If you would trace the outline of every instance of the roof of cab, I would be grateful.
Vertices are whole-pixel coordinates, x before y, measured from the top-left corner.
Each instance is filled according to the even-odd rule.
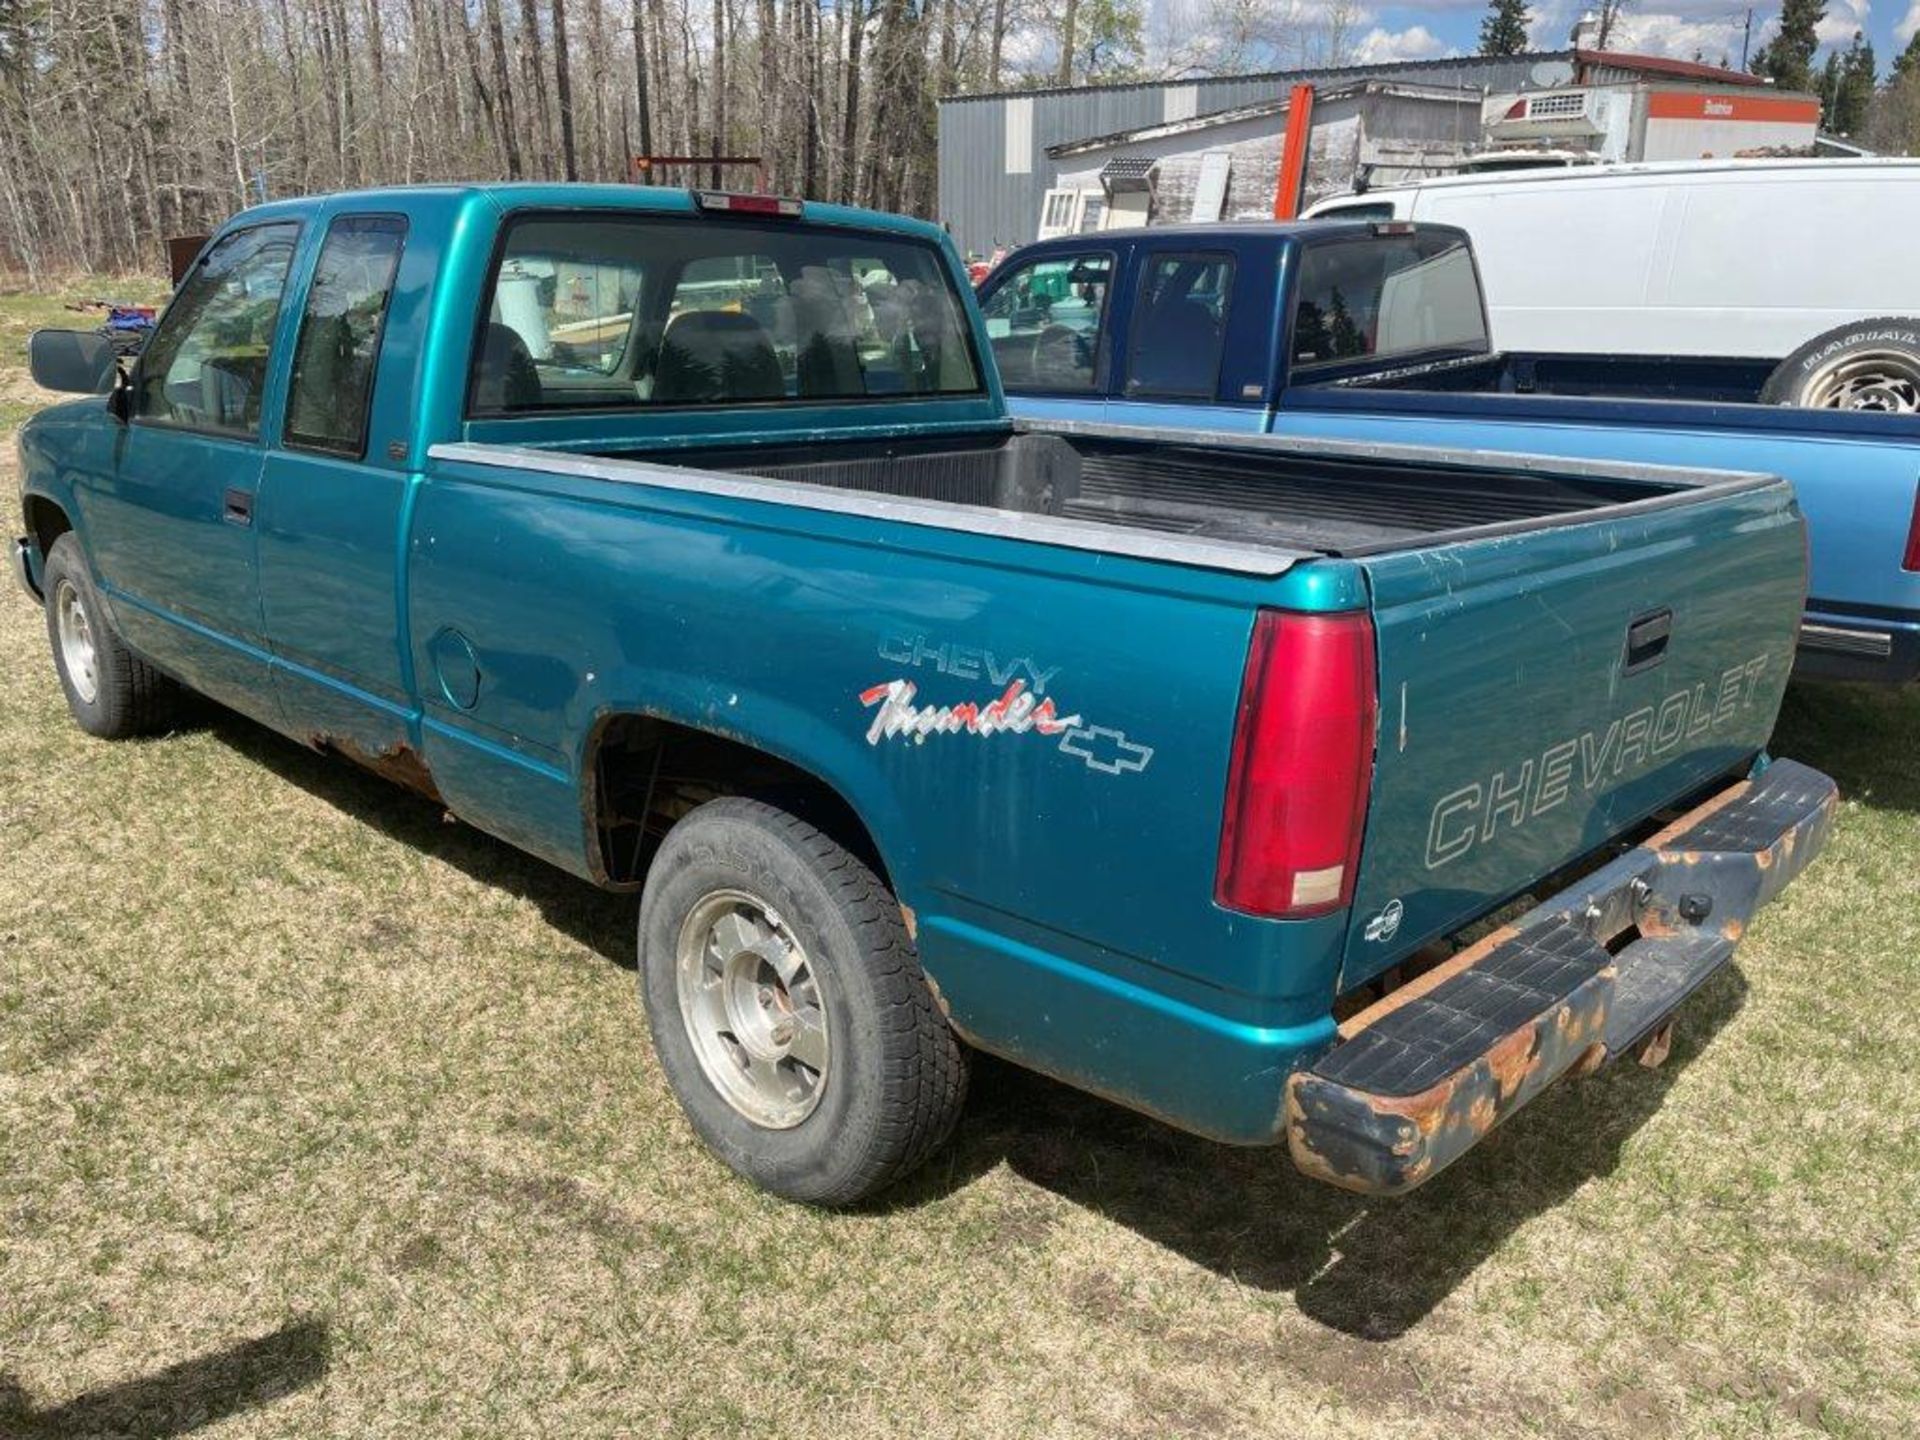
[[[1364,219],[1315,218],[1310,220],[1266,221],[1242,221],[1122,227],[1107,230],[1051,237],[1021,246],[1009,254],[1021,254],[1038,250],[1073,249],[1151,240],[1159,245],[1168,242],[1193,244],[1196,248],[1231,248],[1240,242],[1268,243],[1296,238],[1324,238],[1341,234],[1371,233],[1375,221]],[[1445,229],[1454,227],[1421,224],[1421,229]]]
[[[471,205],[488,205],[500,212],[534,209],[578,209],[697,214],[693,189],[623,184],[539,182],[433,184],[317,194],[267,202],[240,212],[251,221],[282,215],[298,216],[346,208],[405,208],[410,201],[465,201]],[[847,226],[944,241],[946,232],[936,224],[910,217],[809,200],[801,217],[804,222]]]

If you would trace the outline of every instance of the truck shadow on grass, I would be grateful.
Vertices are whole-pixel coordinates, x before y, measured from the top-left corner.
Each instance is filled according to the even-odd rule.
[[[59,1440],[80,1436],[125,1436],[151,1440],[180,1435],[271,1403],[320,1381],[329,1367],[329,1328],[324,1321],[305,1318],[292,1321],[270,1334],[198,1356],[137,1379],[89,1391],[61,1404],[40,1407],[13,1374],[0,1371],[0,1433],[18,1440]]]
[[[245,718],[211,704],[191,718],[241,756],[409,848],[449,864],[478,880],[534,903],[549,924],[589,950],[626,970],[636,969],[635,896],[605,892],[506,843],[446,816],[444,808],[338,757],[315,752]]]
[[[1908,813],[1920,812],[1920,687],[1891,690],[1876,687],[1796,684],[1788,688],[1776,730],[1769,744],[1771,753],[1808,763],[1835,778],[1845,800]]]
[[[1408,1196],[1383,1199],[1348,1194],[1299,1174],[1282,1149],[1243,1149],[1211,1143],[1004,1063],[983,1061],[949,1158],[893,1196],[887,1207],[921,1204],[1004,1162],[1024,1179],[1244,1286],[1292,1294],[1301,1312],[1336,1331],[1371,1342],[1398,1338],[1421,1321],[1528,1220],[1559,1205],[1584,1183],[1615,1170],[1626,1142],[1657,1111],[1674,1080],[1743,1004],[1748,985],[1732,965],[1696,993],[1681,1012],[1672,1055],[1658,1071],[1621,1061],[1595,1077],[1558,1082],[1443,1174]]]

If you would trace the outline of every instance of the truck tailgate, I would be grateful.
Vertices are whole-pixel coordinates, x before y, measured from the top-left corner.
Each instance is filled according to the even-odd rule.
[[[1343,990],[1367,980],[1424,943],[1473,919],[1751,758],[1767,741],[1787,681],[1805,585],[1804,531],[1787,484],[1715,485],[1679,503],[1602,512],[1583,523],[1366,559],[1377,629],[1379,728],[1372,796],[1341,980]]]

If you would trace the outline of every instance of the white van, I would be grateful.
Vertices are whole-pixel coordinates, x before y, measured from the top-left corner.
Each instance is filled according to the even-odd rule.
[[[1662,162],[1448,177],[1321,200],[1306,212],[1309,218],[1412,220],[1460,226],[1469,232],[1479,261],[1495,344],[1507,351],[1795,359],[1780,368],[1784,383],[1859,384],[1864,354],[1892,357],[1865,380],[1920,389],[1920,235],[1920,160],[1838,159]],[[1820,380],[1823,355],[1847,358],[1852,370]],[[1810,397],[1780,394],[1777,400],[1809,404]]]

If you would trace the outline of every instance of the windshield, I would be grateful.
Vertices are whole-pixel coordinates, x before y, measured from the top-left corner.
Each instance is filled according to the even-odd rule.
[[[1419,231],[1412,234],[1387,236],[1367,235],[1307,245],[1301,253],[1291,353],[1296,370],[1362,359],[1380,360],[1438,350],[1486,351],[1488,340],[1479,284],[1466,238],[1454,232]]]
[[[935,246],[910,239],[726,218],[594,216],[527,217],[511,223],[494,277],[471,382],[470,412],[478,415],[578,409],[826,401],[980,393],[981,385],[960,297]]]

